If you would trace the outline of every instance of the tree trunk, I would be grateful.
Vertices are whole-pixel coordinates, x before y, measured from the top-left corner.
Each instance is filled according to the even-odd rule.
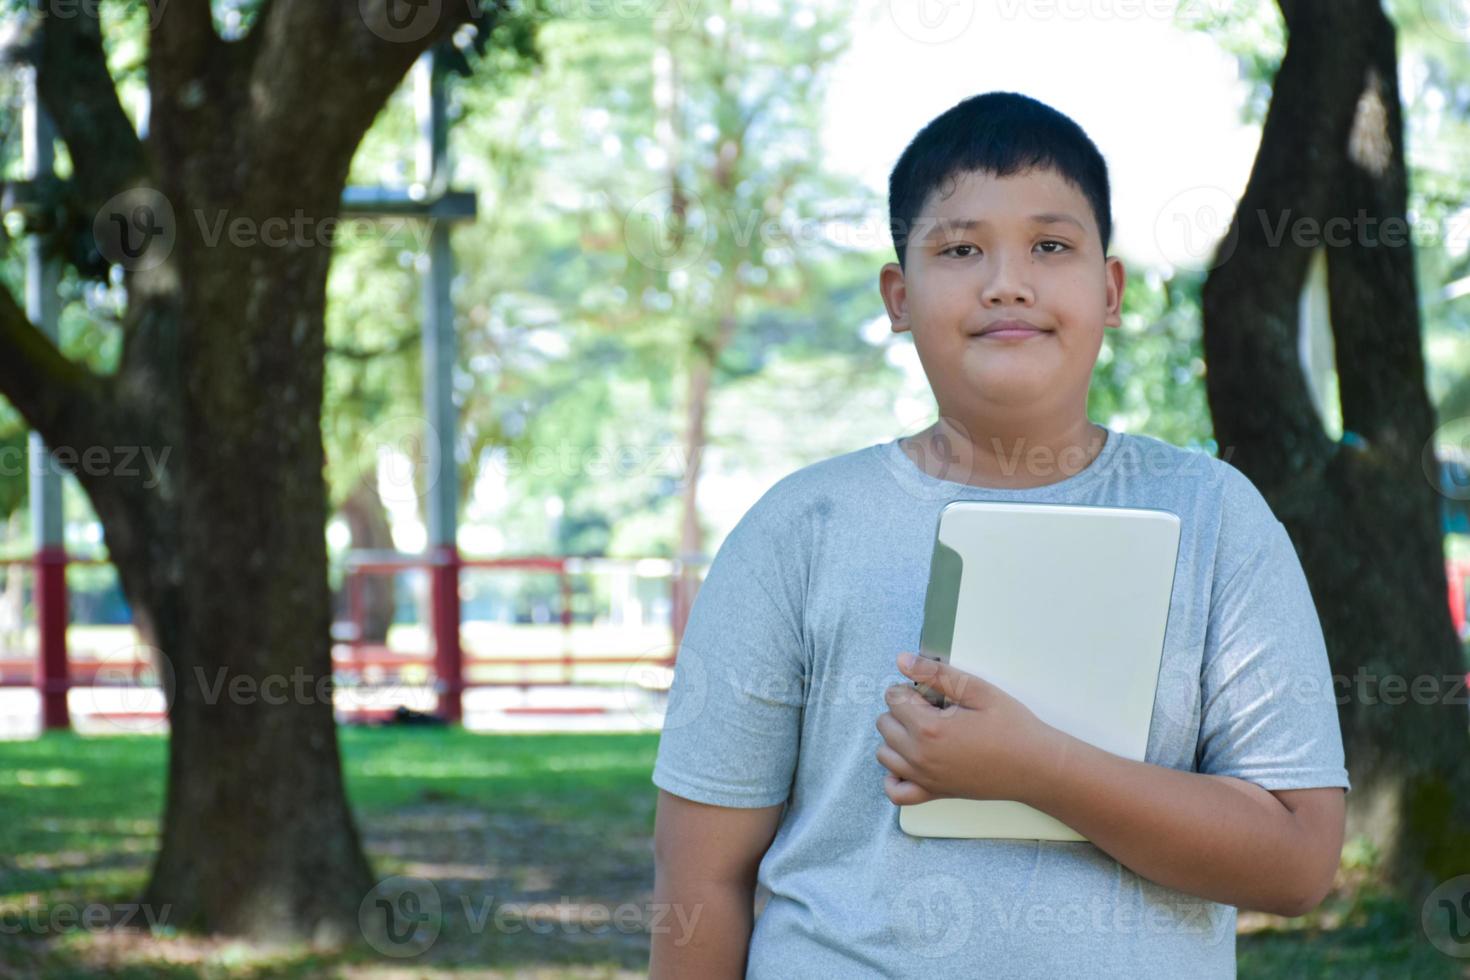
[[[350,530],[352,549],[390,550],[394,547],[390,525],[385,508],[377,490],[377,472],[371,467],[362,473],[342,503],[339,509]],[[361,594],[362,634],[358,639],[372,643],[385,643],[394,613],[394,578],[390,575],[362,575],[358,585]]]
[[[1252,176],[1202,294],[1208,395],[1218,444],[1262,491],[1296,544],[1322,620],[1338,696],[1347,761],[1354,787],[1349,797],[1349,834],[1367,834],[1383,848],[1388,881],[1419,900],[1434,883],[1470,870],[1470,790],[1466,777],[1467,719],[1460,647],[1449,616],[1436,495],[1420,459],[1435,426],[1424,383],[1413,253],[1405,221],[1407,194],[1394,33],[1377,0],[1279,0],[1290,32]],[[1330,307],[1344,430],[1340,443],[1327,438],[1312,403],[1298,356],[1298,302],[1313,250],[1327,248]],[[1411,695],[1416,677],[1433,686],[1433,696]],[[1379,686],[1390,675],[1402,679],[1403,687]]]
[[[140,447],[162,461],[159,481],[84,466],[74,471],[93,502],[137,624],[171,686],[168,785],[161,844],[144,897],[179,927],[271,939],[341,940],[358,933],[358,908],[373,881],[344,792],[331,696],[330,603],[324,533],[328,510],[321,431],[325,291],[333,226],[353,153],[371,121],[421,52],[470,18],[464,0],[447,0],[433,28],[409,39],[381,8],[351,0],[267,0],[247,35],[227,43],[214,32],[208,3],[172,4],[148,34],[149,134],[140,141],[120,105],[105,63],[95,9],[36,19],[28,55],[36,61],[42,100],[70,151],[75,173],[65,189],[72,225],[43,229],[65,241],[81,227],[117,228],[147,245],[141,255],[105,238],[99,245],[108,260],[124,267],[128,301],[119,369],[102,378],[65,359],[27,319],[7,290],[0,290],[0,388],[52,447]],[[498,9],[478,4],[480,29],[489,30]]]

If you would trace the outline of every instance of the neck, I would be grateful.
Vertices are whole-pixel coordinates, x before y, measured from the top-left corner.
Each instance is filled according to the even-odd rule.
[[[943,417],[921,433],[900,442],[900,446],[922,471],[938,478],[991,488],[1020,489],[1044,486],[1064,480],[1087,468],[1102,450],[1108,433],[1083,413],[1073,418],[1058,420],[989,419],[970,423]]]

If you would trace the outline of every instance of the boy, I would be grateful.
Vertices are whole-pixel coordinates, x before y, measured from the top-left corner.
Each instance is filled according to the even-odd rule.
[[[691,935],[653,930],[653,977],[1152,976],[1234,977],[1236,906],[1298,916],[1322,901],[1339,863],[1348,779],[1321,628],[1292,542],[1252,483],[1225,462],[1090,422],[1085,399],[1104,328],[1119,326],[1124,267],[1107,253],[1111,227],[1107,166],[1075,122],[1024,95],[991,92],[962,102],[929,123],[903,152],[890,177],[890,215],[898,261],[881,269],[880,289],[895,332],[910,331],[939,406],[939,420],[923,433],[821,461],[782,478],[740,521],[720,549],[690,614],[656,762],[656,900],[698,917]],[[1003,690],[949,666],[901,656],[916,649],[938,509],[955,498],[1157,507],[1181,516],[1181,540],[1145,761],[1122,759],[1050,728]],[[897,806],[945,796],[1023,800],[1087,836],[1086,842],[912,838],[899,829]],[[912,688],[916,679],[942,690],[953,704],[935,709]],[[767,900],[752,929],[756,884]]]

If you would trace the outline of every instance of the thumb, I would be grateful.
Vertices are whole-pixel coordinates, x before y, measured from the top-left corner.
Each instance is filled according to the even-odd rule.
[[[991,685],[979,677],[948,664],[926,656],[904,653],[899,656],[899,666],[904,675],[941,693],[951,702],[975,709],[984,705]]]

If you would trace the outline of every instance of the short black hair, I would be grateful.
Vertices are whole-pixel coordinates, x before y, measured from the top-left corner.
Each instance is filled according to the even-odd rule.
[[[1079,125],[1068,116],[1037,100],[1015,92],[989,92],[967,98],[930,121],[910,142],[895,165],[889,177],[889,224],[900,266],[904,266],[909,234],[922,208],[939,185],[960,174],[983,171],[1003,178],[1036,168],[1053,170],[1078,188],[1092,207],[1106,255],[1111,237],[1110,187],[1106,163],[1100,151]]]

